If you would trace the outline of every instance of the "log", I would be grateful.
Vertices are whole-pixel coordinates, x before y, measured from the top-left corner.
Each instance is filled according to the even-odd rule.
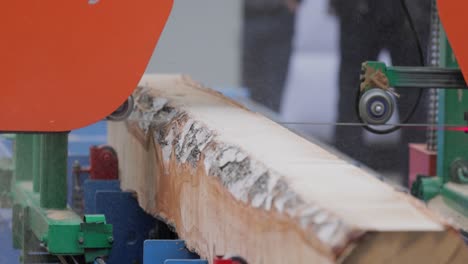
[[[109,141],[118,153],[122,189],[134,190],[143,209],[173,226],[180,237],[186,241],[188,247],[209,260],[218,255],[233,254],[241,256],[253,263],[468,263],[468,252],[456,228],[426,208],[423,204],[386,184],[370,173],[353,165],[320,146],[304,139],[276,123],[196,83],[186,76],[148,75],[143,78],[134,95],[136,103],[135,110],[126,123],[110,123]]]

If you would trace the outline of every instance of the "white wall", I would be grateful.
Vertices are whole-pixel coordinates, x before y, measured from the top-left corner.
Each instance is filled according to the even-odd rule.
[[[236,0],[222,1],[218,0],[175,0],[174,8],[146,72],[171,73],[185,73],[211,87],[238,87],[240,80],[240,40],[242,0]]]

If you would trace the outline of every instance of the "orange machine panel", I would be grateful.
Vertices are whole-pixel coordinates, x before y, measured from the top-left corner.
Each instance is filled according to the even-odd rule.
[[[134,90],[146,67],[169,15],[173,4],[173,0],[14,0],[0,2],[0,131],[35,131],[39,132],[60,131],[67,131],[85,126],[104,118],[121,105]]]
[[[439,14],[447,36],[455,54],[458,62],[465,78],[465,80],[468,80],[468,37],[467,30],[468,0],[438,0],[438,4]]]

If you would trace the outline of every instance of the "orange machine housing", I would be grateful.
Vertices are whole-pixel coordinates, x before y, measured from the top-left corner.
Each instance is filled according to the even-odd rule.
[[[468,80],[468,36],[466,33],[466,17],[468,13],[468,1],[464,0],[438,0],[438,5],[439,15],[443,26],[460,67],[463,73],[465,80]]]
[[[0,131],[50,132],[57,131],[67,131],[85,126],[105,118],[123,103],[135,88],[147,65],[172,8],[173,0],[16,0],[1,2],[0,7],[0,91]]]

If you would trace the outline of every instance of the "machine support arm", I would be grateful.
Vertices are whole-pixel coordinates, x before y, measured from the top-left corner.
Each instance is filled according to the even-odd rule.
[[[387,67],[383,62],[366,62],[362,64],[361,87],[361,92],[374,88],[378,88],[386,90],[393,88],[433,88],[456,89],[468,88],[460,68],[448,68],[426,67]]]
[[[399,99],[399,94],[392,89],[395,88],[420,88],[464,89],[468,88],[460,68],[413,67],[387,67],[385,63],[368,61],[362,64],[361,82],[359,94],[358,112],[360,117],[363,122],[371,125],[384,125],[390,120],[395,110],[395,97]]]

